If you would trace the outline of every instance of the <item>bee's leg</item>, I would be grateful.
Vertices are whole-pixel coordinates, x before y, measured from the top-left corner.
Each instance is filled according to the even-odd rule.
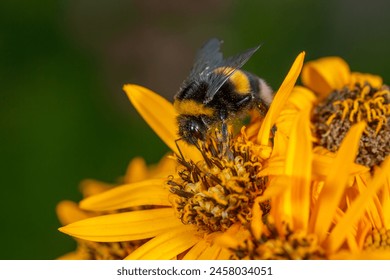
[[[175,144],[178,150],[178,151],[180,154],[181,159],[185,160],[184,159],[184,157],[178,144],[178,141],[182,140],[182,138],[179,138],[175,140]]]
[[[257,108],[263,118],[265,116],[268,110],[268,105],[264,102],[258,97],[254,95],[247,95],[242,99],[235,104],[239,107],[241,106],[245,106],[253,101],[255,101],[251,104],[256,104],[255,108],[256,107]]]
[[[178,144],[178,141],[182,140],[182,138],[179,138],[175,140],[175,143],[178,151],[180,155],[180,156],[175,153],[175,154],[177,157],[178,162],[187,167],[188,168],[190,168],[190,165],[189,164],[184,157],[180,148]]]
[[[221,126],[222,140],[223,142],[227,142],[228,140],[228,127],[226,121],[223,121]]]
[[[221,132],[222,136],[221,147],[220,153],[230,159],[233,160],[233,155],[230,150],[229,147],[229,142],[230,142],[228,129],[227,120],[227,113],[225,110],[221,110],[220,112],[221,126]]]
[[[257,103],[257,108],[259,111],[262,117],[266,117],[265,116],[269,108],[268,105],[267,105],[263,102],[261,101]]]
[[[226,110],[222,109],[221,111],[220,109],[219,116],[222,124],[221,125],[222,141],[225,142],[227,142],[228,138],[228,129],[226,120],[227,120],[228,115]]]
[[[202,147],[200,146],[199,142],[197,142],[193,144],[195,145],[195,146],[199,151],[202,155],[205,161],[209,168],[213,167],[212,166],[212,163],[207,155],[204,150],[204,142],[202,142]],[[201,148],[203,147],[203,149]]]
[[[223,120],[221,128],[222,136],[222,145],[221,154],[226,156],[229,159],[233,161],[234,159],[233,152],[232,154],[230,147],[229,149],[230,142],[227,122]]]

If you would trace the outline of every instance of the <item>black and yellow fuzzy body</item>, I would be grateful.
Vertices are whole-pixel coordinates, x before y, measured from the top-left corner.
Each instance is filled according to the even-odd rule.
[[[224,59],[219,51],[220,41],[216,39],[210,39],[199,52],[193,68],[189,76],[184,82],[180,90],[175,97],[174,106],[178,114],[177,120],[179,129],[178,133],[181,138],[190,144],[196,145],[199,139],[204,141],[210,128],[220,125],[223,136],[227,134],[227,129],[226,122],[248,112],[251,108],[258,108],[264,116],[272,99],[272,91],[265,82],[254,74],[241,70],[241,67],[259,47],[251,49],[243,53],[236,56]]]

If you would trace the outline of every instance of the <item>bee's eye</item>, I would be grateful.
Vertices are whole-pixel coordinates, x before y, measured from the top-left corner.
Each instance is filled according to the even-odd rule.
[[[203,139],[203,135],[199,126],[198,123],[193,122],[190,124],[189,131],[191,132],[192,136],[198,139]]]
[[[201,119],[198,119],[193,116],[179,116],[178,118],[179,130],[179,134],[186,142],[191,144],[194,145],[198,142],[198,140],[204,141],[206,136],[207,130],[207,128],[203,123]]]

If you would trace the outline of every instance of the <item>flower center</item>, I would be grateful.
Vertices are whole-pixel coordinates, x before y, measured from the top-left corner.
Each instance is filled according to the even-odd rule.
[[[390,247],[390,230],[385,230],[387,229],[383,228],[379,230],[373,230],[373,232],[369,235],[367,237],[365,241],[364,248],[367,249],[381,249],[379,248],[385,249],[389,249]]]
[[[293,232],[290,230],[286,229],[286,233],[284,237],[281,237],[274,226],[266,224],[265,231],[259,239],[255,239],[252,233],[249,238],[245,240],[242,245],[232,249],[237,259],[255,259],[278,260],[305,260],[326,259],[325,251],[319,244],[316,235],[312,234],[308,234],[301,232]]]
[[[337,90],[331,93],[326,100],[317,105],[314,109],[312,120],[314,125],[314,132],[318,140],[317,144],[333,152],[337,151],[343,139],[351,126],[356,123],[362,121],[367,121],[367,126],[365,131],[360,141],[359,151],[356,162],[370,168],[381,163],[390,152],[390,147],[388,144],[390,140],[390,128],[389,124],[390,114],[390,94],[389,87],[385,85],[378,89],[373,87],[367,83],[363,85],[357,83],[353,88],[345,87],[341,90]]]
[[[208,232],[224,231],[237,221],[245,224],[251,220],[252,208],[255,198],[263,193],[266,186],[267,178],[257,175],[262,168],[263,160],[259,157],[260,147],[249,141],[244,134],[235,139],[223,142],[212,137],[208,138],[200,147],[204,160],[197,163],[177,157],[180,167],[177,178],[172,177],[168,182],[171,187],[172,196],[170,200],[177,215],[184,224],[194,224],[199,228]],[[265,202],[261,206],[263,213],[269,213],[269,203]]]

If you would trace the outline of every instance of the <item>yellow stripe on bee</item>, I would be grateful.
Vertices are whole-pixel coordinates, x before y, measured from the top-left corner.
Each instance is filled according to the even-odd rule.
[[[229,81],[233,84],[235,88],[235,92],[239,94],[248,94],[251,90],[250,82],[249,81],[248,77],[244,72],[239,70],[235,70],[235,72],[230,76]],[[213,71],[220,74],[224,74],[229,73],[234,70],[234,68],[228,67],[221,67],[216,69]]]
[[[202,115],[212,116],[214,114],[214,110],[211,108],[205,107],[204,104],[199,103],[193,100],[185,100],[179,101],[181,100],[176,100],[174,103],[174,107],[177,113],[181,115],[191,115],[195,116]]]

